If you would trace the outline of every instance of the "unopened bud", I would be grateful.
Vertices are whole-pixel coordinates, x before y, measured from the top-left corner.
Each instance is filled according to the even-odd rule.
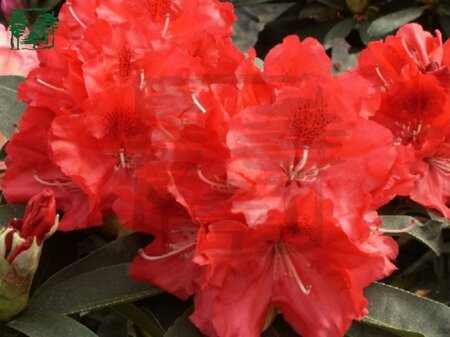
[[[348,7],[350,11],[354,14],[360,14],[364,13],[369,4],[369,0],[346,0],[347,7]]]
[[[58,225],[58,218],[56,214],[54,191],[46,189],[35,196],[28,202],[23,220],[19,219],[12,220],[9,225],[0,229],[0,321],[8,321],[22,311],[26,307],[30,287],[35,273],[37,269],[42,248],[43,241],[55,231]]]

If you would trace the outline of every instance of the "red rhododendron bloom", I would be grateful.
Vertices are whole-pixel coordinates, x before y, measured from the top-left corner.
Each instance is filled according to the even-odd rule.
[[[44,185],[55,189],[58,207],[65,212],[60,229],[83,228],[101,223],[101,215],[111,213],[114,202],[128,186],[134,186],[134,172],[148,162],[164,158],[169,147],[165,144],[178,135],[187,124],[195,124],[204,118],[205,108],[199,100],[199,96],[209,96],[214,81],[229,81],[229,77],[220,78],[222,71],[233,73],[244,56],[231,43],[231,23],[235,20],[231,5],[212,0],[193,1],[142,1],[143,10],[122,1],[68,1],[61,8],[59,26],[55,34],[56,46],[50,50],[39,51],[40,67],[31,72],[26,81],[19,89],[19,97],[29,105],[28,116],[21,121],[18,134],[13,137],[8,148],[8,172],[3,187],[7,201],[22,202],[30,198],[31,192],[17,186],[27,180],[34,186]],[[40,162],[46,162],[46,167],[35,168],[26,158],[27,144],[35,142],[33,134],[25,131],[37,127],[31,124],[41,117],[38,113],[44,113],[46,122],[38,129],[42,138],[38,140]],[[201,22],[201,26],[192,23]],[[79,215],[71,217],[77,211]]]
[[[450,110],[449,92],[448,87],[450,70],[448,66],[447,46],[443,48],[439,31],[436,38],[416,24],[410,24],[401,28],[395,36],[387,38],[384,42],[373,42],[360,54],[360,63],[357,72],[370,79],[379,90],[380,105],[371,119],[389,128],[394,136],[394,144],[404,155],[401,163],[414,177],[415,182],[412,191],[406,194],[422,205],[436,209],[443,213],[446,217],[450,216],[450,210],[447,205],[450,200],[450,194],[447,187],[450,164],[450,152],[447,151],[449,134]]]
[[[385,261],[381,255],[372,252],[363,245],[355,245],[342,230],[337,220],[332,217],[332,202],[322,202],[311,192],[293,200],[285,213],[272,212],[269,221],[252,228],[241,222],[225,220],[211,224],[201,232],[197,250],[196,262],[209,267],[204,283],[196,298],[196,310],[191,317],[200,329],[210,333],[212,325],[218,336],[225,337],[237,336],[256,337],[260,335],[271,305],[276,307],[295,330],[304,337],[328,337],[343,336],[354,318],[360,318],[367,313],[367,302],[362,293],[363,288],[393,269],[392,263],[385,271]],[[396,256],[395,243],[390,239],[389,243],[390,257]],[[208,313],[202,311],[205,306],[211,308]],[[208,318],[212,323],[204,325]],[[355,223],[355,228],[361,227]]]
[[[306,47],[312,42],[300,42],[297,38],[289,37],[279,46],[275,47],[276,58],[270,52],[266,58],[264,74],[268,73],[266,81],[276,80],[270,104],[258,105],[241,110],[232,117],[226,142],[231,152],[227,170],[229,184],[239,189],[233,199],[233,211],[243,213],[251,227],[265,222],[269,210],[280,210],[289,203],[291,198],[304,193],[309,189],[320,190],[324,198],[335,200],[335,216],[351,217],[370,209],[374,200],[389,180],[397,155],[396,150],[391,146],[393,139],[388,130],[360,116],[361,103],[369,89],[368,83],[361,77],[351,75],[333,79],[329,73],[320,68],[316,73],[302,71],[302,64],[308,64],[292,57],[288,60],[295,66],[294,77],[287,77],[280,71],[280,76],[274,76],[280,67],[278,62],[283,56],[284,51],[288,56],[305,47],[302,59],[316,58],[317,48]],[[352,81],[352,94],[348,90],[348,81]],[[286,59],[282,66],[290,69]],[[322,58],[327,57],[322,48]]]

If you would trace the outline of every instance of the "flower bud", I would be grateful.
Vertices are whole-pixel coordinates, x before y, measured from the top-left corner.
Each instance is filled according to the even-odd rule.
[[[348,7],[350,11],[354,14],[362,14],[366,9],[369,4],[369,0],[346,0],[347,7]]]
[[[41,192],[30,199],[25,210],[24,219],[13,219],[9,225],[0,229],[0,321],[8,321],[23,310],[27,303],[29,290],[35,273],[37,269],[42,248],[43,241],[56,231],[58,224],[58,218],[56,215],[55,198],[54,193],[51,189],[46,189]]]

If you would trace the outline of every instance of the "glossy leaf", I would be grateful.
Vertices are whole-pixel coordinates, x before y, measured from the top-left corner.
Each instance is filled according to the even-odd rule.
[[[355,321],[352,325],[348,332],[346,333],[346,337],[424,337],[422,334],[413,332],[402,331],[397,330],[396,333],[392,331],[388,331],[375,326],[368,324],[364,324],[367,322],[361,322]]]
[[[139,249],[146,246],[149,242],[149,236],[141,234],[135,233],[110,242],[112,243],[107,244],[88,256],[79,260],[63,269],[51,277],[36,291],[36,295],[40,292],[51,288],[57,284],[70,279],[84,273],[93,271],[99,268],[121,263],[131,262],[136,255]]]
[[[20,204],[18,205],[0,205],[0,227],[8,225],[10,221],[14,218],[22,218],[24,213],[25,205]]]
[[[9,139],[15,129],[15,125],[18,121],[23,111],[25,106],[22,102],[17,100],[17,86],[24,81],[24,78],[19,76],[0,76],[0,132],[4,133]]]
[[[159,323],[154,316],[149,315],[146,311],[142,310],[136,305],[132,303],[126,303],[118,305],[111,308],[132,322],[143,331],[149,335],[153,337],[163,337],[165,331],[163,329]]]
[[[40,291],[32,296],[29,303],[29,307],[50,310],[64,314],[68,314],[102,308],[142,299],[160,294],[162,291],[143,282],[135,282],[128,274],[130,263],[121,263],[95,269],[70,278]]]
[[[378,18],[372,22],[368,28],[367,33],[373,38],[381,38],[387,34],[392,32],[403,25],[412,21],[416,19],[421,16],[424,12],[426,7],[412,7],[414,8],[409,8],[388,14],[384,16]]]
[[[407,228],[413,221],[417,224],[413,228],[406,232],[401,234],[395,234],[393,235],[409,236],[413,237],[425,244],[438,255],[441,253],[442,247],[442,230],[448,226],[448,223],[435,220],[429,220],[426,222],[422,223],[412,216],[402,215],[394,215],[392,216],[382,216],[383,228],[389,230],[401,230]]]
[[[25,312],[7,324],[9,326],[17,330],[30,337],[96,337],[98,336],[86,327],[75,320],[64,315],[52,312],[38,311],[30,311]]]
[[[342,39],[346,37],[353,29],[354,25],[354,21],[350,18],[346,18],[346,19],[340,21],[328,31],[324,39],[324,45],[326,49],[327,49],[331,47],[334,40],[338,39]]]
[[[369,301],[369,314],[365,319],[368,324],[390,332],[397,331],[397,336],[408,337],[417,337],[421,336],[430,337],[446,337],[450,336],[450,308],[443,304],[432,300],[417,296],[404,290],[380,283],[375,283],[366,289],[365,294]],[[403,334],[398,333],[403,329]]]

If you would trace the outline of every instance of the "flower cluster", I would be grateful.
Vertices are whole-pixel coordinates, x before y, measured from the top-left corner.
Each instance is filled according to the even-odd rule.
[[[289,36],[266,55],[263,69],[257,68],[255,52],[242,53],[231,43],[233,6],[216,0],[104,0],[86,1],[67,1],[61,9],[55,48],[38,52],[40,65],[29,74],[18,95],[28,105],[7,148],[7,168],[2,187],[8,202],[25,202],[45,186],[55,191],[57,208],[64,213],[59,229],[66,231],[100,225],[104,216],[115,214],[123,226],[154,235],[154,241],[137,255],[129,272],[135,279],[148,281],[184,299],[194,295],[195,309],[190,319],[209,337],[257,337],[278,310],[302,337],[334,337],[344,335],[352,320],[368,313],[363,289],[374,281],[390,274],[395,268],[391,261],[397,254],[396,242],[384,235],[376,210],[399,194],[446,213],[448,164],[447,81],[449,70],[440,37],[435,37],[410,24],[384,42],[373,43],[361,54],[359,69],[332,77],[330,61],[319,41]]]

